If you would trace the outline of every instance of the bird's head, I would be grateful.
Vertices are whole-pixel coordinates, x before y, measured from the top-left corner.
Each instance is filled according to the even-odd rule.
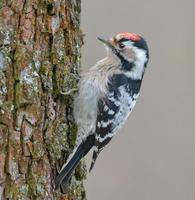
[[[123,60],[123,59],[131,63],[133,63],[137,61],[143,61],[144,65],[146,66],[147,63],[149,58],[149,54],[148,47],[146,41],[139,35],[134,33],[122,32],[124,33],[120,33],[108,40],[105,40],[101,38],[97,38],[106,45],[108,52],[109,56],[113,56],[113,55],[121,60]]]

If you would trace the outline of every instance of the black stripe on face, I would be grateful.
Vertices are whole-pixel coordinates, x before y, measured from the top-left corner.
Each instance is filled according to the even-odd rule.
[[[142,37],[140,40],[134,42],[134,46],[140,49],[142,49],[146,51],[146,54],[148,60],[149,58],[149,51],[148,46],[146,42]]]
[[[137,47],[137,48],[145,50],[146,52],[147,59],[149,59],[149,49],[147,44],[145,40],[142,38],[139,40],[130,40],[126,38],[123,38],[115,42],[117,43],[120,44],[118,43],[129,41],[133,42],[133,46]]]

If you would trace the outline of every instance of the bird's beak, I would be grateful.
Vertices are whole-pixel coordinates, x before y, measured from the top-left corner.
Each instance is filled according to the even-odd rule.
[[[121,57],[120,54],[120,53],[116,47],[112,44],[110,40],[105,40],[99,37],[96,38],[103,43],[109,48],[110,48],[113,53],[119,57]]]
[[[103,39],[99,37],[96,38],[103,43],[112,50],[116,51],[116,49],[112,43],[108,40]]]

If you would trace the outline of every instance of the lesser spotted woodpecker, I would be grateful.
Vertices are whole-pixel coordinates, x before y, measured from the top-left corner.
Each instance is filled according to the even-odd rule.
[[[93,148],[93,155],[90,170],[91,171],[99,154],[126,121],[136,102],[140,92],[140,89],[144,73],[149,57],[149,53],[147,43],[139,34],[125,32],[118,34],[114,37],[108,40],[97,38],[106,46],[107,52],[107,56],[98,62],[86,72],[82,76],[79,82],[79,90],[74,102],[74,117],[78,126],[77,145],[67,161],[62,168],[56,179],[56,187],[59,187],[61,183],[66,184],[70,178],[72,172],[78,164],[81,159]]]

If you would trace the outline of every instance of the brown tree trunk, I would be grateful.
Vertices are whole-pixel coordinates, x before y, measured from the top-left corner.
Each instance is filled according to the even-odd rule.
[[[72,115],[72,92],[67,92],[77,87],[77,76],[80,65],[80,49],[82,42],[82,37],[80,29],[80,0],[0,0],[0,200],[8,199],[11,200],[21,200],[48,199],[81,200],[86,199],[82,181],[85,176],[85,164],[81,163],[77,168],[70,185],[66,190],[64,195],[61,191],[55,191],[54,186],[54,179],[58,170],[73,148],[75,141],[77,129],[74,123]]]

